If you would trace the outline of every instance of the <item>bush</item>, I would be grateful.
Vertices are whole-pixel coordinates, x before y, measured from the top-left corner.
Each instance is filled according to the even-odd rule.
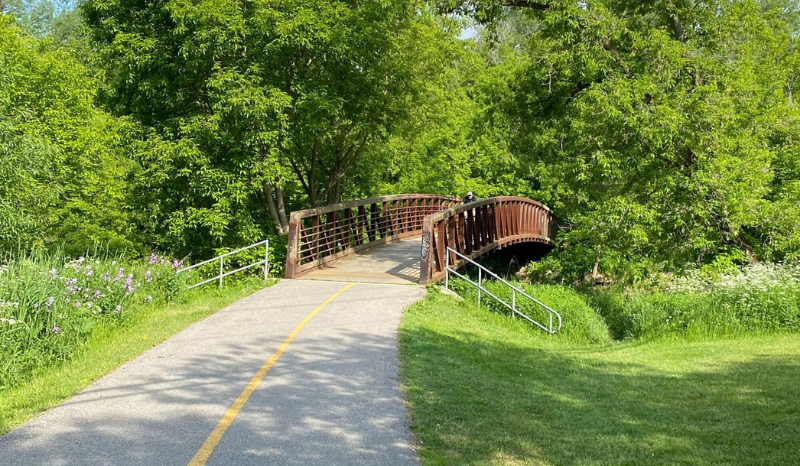
[[[511,283],[559,313],[562,317],[562,327],[556,336],[572,341],[590,343],[598,343],[610,341],[609,331],[599,314],[588,304],[584,298],[571,288],[560,285],[535,285],[513,282]],[[517,309],[543,325],[546,328],[549,324],[549,311],[525,298],[518,295],[516,301]],[[508,303],[512,302],[512,294],[510,288],[497,281],[488,281],[483,284],[485,289]],[[472,300],[477,299],[477,288],[462,280],[456,279],[451,281],[451,287],[461,295]],[[510,311],[497,300],[484,292],[481,305],[495,312],[510,315]],[[554,315],[553,326],[557,328],[557,321]]]
[[[639,291],[624,293],[612,291],[593,295],[591,301],[597,305],[615,335],[624,339],[677,337],[696,338],[725,337],[753,334],[762,334],[800,330],[800,266],[769,264],[758,264],[730,274],[711,275],[698,272],[691,273],[684,277],[674,279],[655,291]]]
[[[82,344],[97,326],[120,326],[142,311],[175,299],[184,288],[182,279],[174,274],[174,263],[154,254],[146,261],[118,261],[114,259],[79,258],[65,263],[56,257],[40,253],[17,259],[8,258],[0,270],[0,387],[17,385],[38,368],[69,359],[76,348]]]

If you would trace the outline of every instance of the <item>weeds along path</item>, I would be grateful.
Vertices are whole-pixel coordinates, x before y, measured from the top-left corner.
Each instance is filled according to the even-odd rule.
[[[238,464],[362,464],[417,465],[398,385],[397,328],[403,309],[424,295],[422,287],[307,281],[285,281],[259,292],[186,329],[103,378],[62,405],[0,437],[0,464],[16,465],[109,464],[143,465]]]

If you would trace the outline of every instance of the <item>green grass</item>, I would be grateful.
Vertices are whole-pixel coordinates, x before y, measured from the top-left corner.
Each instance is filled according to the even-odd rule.
[[[747,336],[737,339],[696,342],[661,340],[587,345],[547,336],[523,323],[434,293],[407,311],[401,326],[401,376],[423,465],[455,464],[620,465],[800,464],[800,383],[800,335]]]
[[[226,287],[221,291],[212,287],[191,292],[178,303],[174,303],[142,313],[129,325],[122,327],[108,327],[96,329],[85,344],[65,363],[39,369],[32,378],[17,387],[0,390],[0,435],[37,414],[67,399],[99,378],[191,324],[200,320],[265,286],[265,281],[249,279]]]

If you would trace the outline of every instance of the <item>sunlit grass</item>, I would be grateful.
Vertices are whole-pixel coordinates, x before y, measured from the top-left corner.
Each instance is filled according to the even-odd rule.
[[[589,345],[552,338],[520,322],[435,294],[407,311],[401,327],[401,352],[403,385],[423,465],[456,464],[536,465],[685,464],[800,464],[800,402],[800,383],[800,335],[777,335],[701,342],[667,341],[612,343]]]
[[[221,291],[213,287],[191,292],[183,298],[181,302],[152,308],[138,316],[131,324],[123,327],[102,327],[92,333],[85,345],[78,349],[70,360],[62,364],[40,368],[28,381],[16,387],[0,390],[0,434],[4,433],[38,413],[65,400],[95,380],[186,327],[265,286],[266,282],[256,279],[249,279],[234,285],[228,285]]]

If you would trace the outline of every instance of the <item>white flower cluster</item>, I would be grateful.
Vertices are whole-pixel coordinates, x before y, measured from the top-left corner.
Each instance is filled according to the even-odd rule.
[[[720,275],[716,280],[708,278],[695,271],[690,273],[683,277],[672,280],[664,289],[668,292],[731,292],[741,290],[764,291],[777,288],[795,288],[800,289],[800,264],[793,265],[787,264],[761,263],[744,267],[736,273]]]
[[[5,308],[18,308],[20,303],[16,302],[8,302],[1,299],[0,300],[0,309]]]

